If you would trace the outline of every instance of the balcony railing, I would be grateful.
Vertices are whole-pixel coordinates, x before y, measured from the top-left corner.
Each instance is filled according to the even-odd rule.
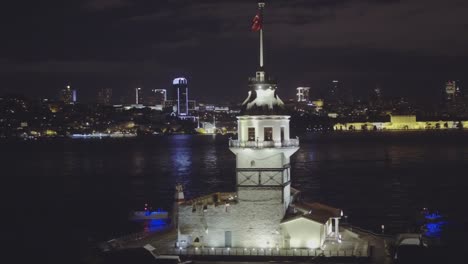
[[[330,257],[370,257],[370,252],[367,247],[358,249],[347,249],[343,250],[335,249],[326,250],[316,249],[305,249],[301,248],[295,249],[263,248],[208,248],[203,248],[170,248],[160,249],[162,254],[168,255],[191,256],[261,256],[293,257],[315,257],[319,256]]]
[[[243,141],[229,139],[229,147],[238,148],[280,148],[295,147],[299,147],[299,140],[297,137],[296,139],[292,139],[280,141]]]

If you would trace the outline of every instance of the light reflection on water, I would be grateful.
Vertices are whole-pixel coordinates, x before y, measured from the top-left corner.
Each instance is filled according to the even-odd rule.
[[[64,210],[68,207],[78,208],[75,213],[69,213],[79,226],[91,214],[104,221],[110,230],[113,223],[124,222],[128,211],[148,202],[155,206],[170,209],[173,201],[175,183],[184,183],[187,198],[219,191],[235,191],[235,155],[228,150],[228,137],[177,135],[140,139],[40,142],[26,142],[4,145],[0,154],[6,171],[14,185],[21,186],[22,192],[11,192],[12,200],[17,199],[23,204],[38,203],[37,210]],[[457,203],[462,200],[467,186],[460,171],[468,171],[468,142],[455,140],[440,140],[429,135],[426,139],[406,141],[390,140],[370,140],[365,137],[336,140],[332,137],[325,139],[301,140],[301,149],[291,158],[292,186],[302,190],[304,199],[323,202],[343,209],[350,222],[378,231],[383,223],[388,231],[404,231],[417,211],[423,207],[430,207],[451,212],[457,210]],[[91,223],[85,228],[93,228]]]

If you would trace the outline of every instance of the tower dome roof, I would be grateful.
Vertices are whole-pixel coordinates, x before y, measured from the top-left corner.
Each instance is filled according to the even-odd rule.
[[[271,78],[266,78],[265,73],[266,72],[260,71],[256,73],[256,77],[249,79],[249,84],[250,90],[246,99],[242,104],[241,110],[241,114],[246,115],[279,115],[286,114],[285,107],[283,102],[277,94],[277,86],[275,81]]]
[[[173,81],[173,85],[183,84],[187,84],[188,83],[186,78],[182,77],[177,77],[179,78],[175,78]]]

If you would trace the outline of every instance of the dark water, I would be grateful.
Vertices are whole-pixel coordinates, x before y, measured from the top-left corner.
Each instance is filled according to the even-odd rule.
[[[223,136],[191,136],[179,135],[146,138],[94,140],[60,140],[25,142],[1,142],[0,157],[2,169],[2,193],[5,211],[10,222],[7,232],[17,247],[34,247],[47,252],[60,247],[60,254],[77,254],[91,241],[104,239],[141,229],[140,225],[127,223],[127,214],[132,209],[140,208],[147,201],[155,208],[171,209],[174,185],[179,182],[184,184],[186,197],[191,197],[216,191],[235,191],[235,156],[228,150],[228,138]],[[293,187],[302,190],[304,199],[323,202],[343,209],[348,221],[356,225],[380,232],[380,225],[385,224],[385,232],[405,232],[422,207],[435,208],[448,215],[451,221],[466,230],[466,200],[468,169],[468,133],[428,133],[402,134],[347,134],[311,135],[301,138],[301,149],[291,158]]]

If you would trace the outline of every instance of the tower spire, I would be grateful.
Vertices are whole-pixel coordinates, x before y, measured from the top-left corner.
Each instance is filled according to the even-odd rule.
[[[261,21],[261,26],[259,31],[260,39],[260,57],[259,55],[260,61],[260,69],[263,70],[264,63],[263,44],[263,11],[265,6],[265,2],[261,1],[258,2],[259,13]]]

